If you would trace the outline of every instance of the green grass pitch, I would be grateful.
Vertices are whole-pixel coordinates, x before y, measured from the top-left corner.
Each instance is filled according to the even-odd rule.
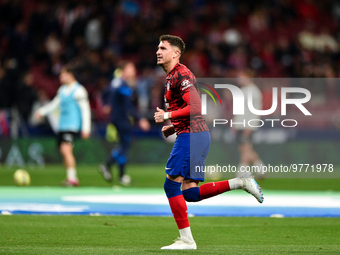
[[[326,254],[340,254],[340,218],[295,218],[197,217],[190,218],[191,227],[198,247],[197,251],[161,251],[159,247],[170,244],[179,235],[173,217],[94,216],[56,216],[16,215],[8,216],[2,215],[0,219],[0,254],[166,254]],[[265,190],[340,190],[339,179],[266,179],[259,182],[263,188],[265,194]],[[128,165],[128,172],[133,179],[132,187],[162,187],[165,177],[163,165]],[[26,168],[32,177],[32,186],[59,186],[61,181],[65,176],[64,168],[60,165],[51,165],[44,169],[32,168]],[[106,183],[97,172],[97,166],[85,166],[79,165],[78,170],[81,186],[107,186],[118,185],[116,180],[111,184]],[[13,185],[13,174],[17,167],[8,168],[1,166],[0,171],[0,185]]]
[[[131,217],[81,216],[15,216],[0,216],[1,233],[0,238],[0,254],[139,254],[271,254],[340,254],[339,238],[340,234],[340,219],[332,218],[234,218],[204,217],[190,218],[191,226],[198,247],[197,251],[161,251],[160,247],[171,243],[178,235],[174,220],[170,217]]]

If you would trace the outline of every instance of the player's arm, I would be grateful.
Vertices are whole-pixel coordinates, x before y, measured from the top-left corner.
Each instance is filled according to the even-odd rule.
[[[166,112],[163,110],[157,107],[157,112],[155,112],[154,116],[156,124],[157,123],[163,123],[165,120],[172,119],[186,118],[190,116],[196,116],[201,114],[201,100],[198,92],[191,81],[188,83],[189,80],[184,80],[179,84],[183,84],[184,81],[184,85],[181,85],[179,89],[183,99],[185,103],[185,106],[181,109],[170,112]]]
[[[60,88],[57,94],[53,99],[52,101],[42,107],[41,107],[35,112],[35,116],[34,114],[36,120],[39,121],[42,117],[47,115],[55,110],[60,104],[61,99],[60,98],[60,94],[59,96]]]
[[[173,125],[166,125],[168,126],[163,126],[162,131],[164,137],[166,138],[174,134],[175,133],[175,129]]]
[[[102,104],[103,102],[102,112],[107,115],[110,114],[111,110],[110,102],[112,101],[112,97],[113,91],[111,87],[112,86],[105,88],[104,88],[101,94]]]
[[[124,104],[128,111],[134,119],[138,120],[139,127],[144,131],[146,132],[150,130],[150,125],[149,121],[145,118],[141,117],[133,103],[131,99],[132,94],[132,90],[130,88],[122,87],[119,91],[124,97],[124,98],[125,103]]]
[[[74,94],[74,97],[79,106],[81,111],[82,121],[82,126],[81,135],[83,139],[87,139],[90,137],[91,129],[91,113],[90,106],[88,98],[88,94],[85,88],[83,87],[79,87]]]
[[[182,98],[185,102],[186,106],[178,110],[173,111],[168,113],[169,115],[169,119],[172,119],[185,118],[189,116],[196,116],[201,114],[201,101],[200,96],[196,88],[192,85],[190,87],[185,89],[185,91],[182,91]]]

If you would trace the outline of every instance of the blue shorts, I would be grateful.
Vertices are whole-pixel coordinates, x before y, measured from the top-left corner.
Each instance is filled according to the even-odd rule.
[[[210,147],[210,131],[203,131],[205,132],[191,133],[185,133],[179,134],[176,140],[166,165],[166,173],[171,176],[177,176],[179,175],[184,177],[184,179],[191,179],[195,180],[204,181],[204,170],[205,160],[208,154]]]

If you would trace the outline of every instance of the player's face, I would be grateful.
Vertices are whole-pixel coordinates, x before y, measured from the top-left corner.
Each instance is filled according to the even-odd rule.
[[[168,63],[172,61],[177,54],[179,54],[179,51],[175,49],[177,48],[172,46],[171,46],[169,42],[167,41],[161,41],[158,47],[158,49],[156,53],[157,57],[157,64],[159,65],[163,65]]]
[[[245,74],[241,72],[237,75],[237,78],[239,79],[237,79],[240,86],[243,87],[250,85],[252,83],[250,77]]]
[[[136,77],[137,72],[134,64],[130,63],[128,64],[127,64],[123,70],[122,76],[123,76],[125,80],[129,83],[130,86],[134,87],[135,83]]]
[[[136,76],[136,69],[134,64],[130,63],[128,64],[127,64],[123,71],[124,72],[124,76],[125,76],[129,79],[134,79]]]
[[[61,84],[69,84],[71,82],[71,78],[72,74],[67,72],[65,69],[62,69],[59,76],[59,81],[60,79]]]

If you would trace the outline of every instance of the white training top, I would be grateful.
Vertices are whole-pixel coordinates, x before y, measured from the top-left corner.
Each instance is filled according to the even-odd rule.
[[[81,111],[82,122],[82,126],[81,131],[85,133],[90,133],[91,129],[91,114],[87,91],[84,87],[80,85],[76,90],[73,95],[75,100],[79,106],[79,107]],[[76,85],[80,83],[76,82],[75,82],[69,85],[64,85],[60,87],[57,93],[57,94],[51,102],[42,107],[38,110],[40,114],[44,116],[47,115],[52,112],[58,107],[60,106],[61,100],[61,95],[62,89],[64,94],[68,95],[71,93]],[[79,131],[77,130],[68,130],[71,131]]]

